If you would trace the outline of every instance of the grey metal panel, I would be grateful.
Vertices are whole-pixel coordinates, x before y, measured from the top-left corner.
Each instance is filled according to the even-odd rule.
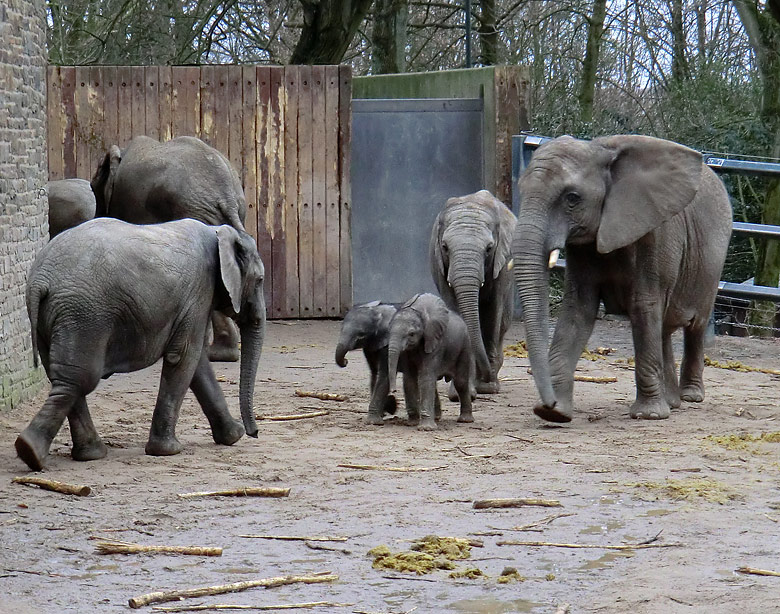
[[[435,292],[428,257],[428,246],[433,221],[448,198],[477,191],[483,187],[482,106],[480,99],[370,100],[353,100],[353,122],[351,159],[352,199],[353,301],[357,303],[373,300],[402,301],[419,292]]]

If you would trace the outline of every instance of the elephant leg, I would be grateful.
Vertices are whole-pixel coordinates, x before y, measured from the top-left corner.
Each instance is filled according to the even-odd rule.
[[[435,398],[434,403],[435,413],[435,420],[438,421],[442,418],[442,409],[440,396],[437,389],[435,389]]]
[[[684,345],[680,379],[680,398],[687,402],[701,402],[704,398],[703,372],[704,366],[704,349],[708,323],[705,319],[700,323],[696,320],[684,329]]]
[[[103,458],[107,455],[107,448],[97,432],[89,412],[85,396],[79,396],[67,416],[70,428],[72,443],[71,457],[77,461],[88,461]]]
[[[231,319],[220,312],[214,311],[212,315],[213,343],[208,347],[208,357],[210,361],[219,362],[239,362],[240,354],[238,347],[239,335],[236,325]]]
[[[419,410],[420,406],[420,395],[418,381],[418,375],[416,371],[404,372],[403,380],[404,394],[408,420],[415,423],[419,420],[420,416]]]
[[[549,359],[552,383],[556,401],[555,408],[546,408],[541,403],[534,406],[534,413],[546,420],[556,422],[569,422],[573,414],[573,396],[574,374],[579,359],[592,332],[599,306],[599,298],[594,285],[581,283],[576,285],[571,276],[567,274],[561,310],[554,333],[549,353]]]
[[[670,414],[670,408],[665,397],[664,381],[662,313],[661,307],[656,300],[646,300],[633,306],[630,313],[635,354],[635,363],[636,399],[629,411],[632,418],[655,419],[667,419]]]
[[[181,404],[188,388],[192,382],[200,357],[182,353],[171,360],[168,355],[164,358],[159,389],[151,425],[149,438],[145,448],[146,455],[165,456],[177,454],[182,451],[182,446],[176,437],[175,430]],[[189,340],[189,344],[191,348],[197,341]],[[195,347],[202,347],[201,343]]]
[[[245,432],[242,423],[231,416],[222,390],[218,382],[206,352],[202,352],[200,359],[190,384],[190,388],[195,396],[209,422],[215,443],[223,445],[231,445],[243,436]]]
[[[460,401],[460,414],[457,421],[463,423],[470,423],[474,421],[472,411],[472,397],[470,393],[471,384],[470,367],[471,358],[466,352],[461,356],[453,382],[459,395]]]
[[[662,350],[663,354],[665,398],[670,407],[677,408],[681,406],[680,389],[678,384],[672,341],[672,335],[673,331],[665,329],[663,335],[663,343]]]
[[[436,376],[427,370],[421,370],[418,383],[420,403],[419,410],[420,420],[418,426],[418,430],[429,431],[437,429],[435,418]]]
[[[17,454],[32,470],[39,471],[43,469],[45,460],[52,442],[77,399],[81,397],[81,393],[74,386],[58,382],[52,382],[52,388],[43,406],[17,438],[15,444]]]
[[[451,380],[448,387],[448,395],[447,393],[448,399],[452,402],[459,402],[459,397],[458,393],[456,389],[454,380]]]

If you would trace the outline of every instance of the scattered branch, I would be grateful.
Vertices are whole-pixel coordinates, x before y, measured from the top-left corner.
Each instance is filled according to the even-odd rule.
[[[320,400],[333,401],[344,401],[348,400],[346,396],[338,394],[332,393],[319,392],[307,391],[296,389],[295,392],[295,396],[302,397],[307,397],[316,398]]]
[[[574,375],[574,381],[596,383],[613,383],[618,381],[618,378],[614,376],[607,376],[599,377],[595,376],[579,375]]]
[[[768,570],[754,568],[746,566],[742,566],[735,570],[738,572],[744,574],[748,574],[764,576],[769,576],[780,577],[780,572]]]
[[[536,530],[539,526],[548,525],[557,519],[565,517],[574,516],[574,513],[561,513],[547,516],[544,518],[538,521],[524,525],[509,528],[503,530],[518,531],[525,531]]]
[[[157,553],[178,554],[204,556],[221,556],[223,548],[219,547],[179,546],[151,545],[141,545],[118,541],[100,541],[96,543],[96,551],[101,554],[124,554]]]
[[[14,477],[11,482],[31,486],[37,486],[42,489],[57,492],[64,494],[68,494],[80,496],[88,496],[91,492],[91,487],[82,485],[73,485],[43,478],[23,476],[24,477]]]
[[[629,550],[655,548],[676,547],[680,547],[684,544],[678,543],[656,543],[657,536],[645,541],[633,544],[611,545],[587,544],[565,543],[530,541],[516,541],[512,540],[498,541],[497,544],[501,546],[510,545],[538,547],[551,547],[581,549]]]
[[[261,535],[245,534],[238,537],[245,538],[275,540],[298,541],[327,541],[344,542],[348,540],[348,537],[334,536],[295,536],[273,535]]]
[[[224,610],[250,610],[263,611],[274,610],[297,609],[303,609],[319,607],[349,607],[355,604],[328,602],[323,601],[315,602],[259,606],[243,605],[233,605],[225,604],[181,606],[158,606],[152,607],[152,611],[165,612],[179,612],[202,611],[215,610],[219,611]]]
[[[240,582],[229,584],[180,590],[164,591],[150,593],[129,599],[129,606],[134,609],[155,603],[165,602],[210,595],[216,595],[234,592],[238,592],[259,587],[269,588],[298,583],[312,584],[317,583],[332,582],[338,580],[338,576],[331,574],[322,574],[307,576],[285,576]]]
[[[255,417],[260,420],[279,421],[289,421],[296,420],[313,418],[321,416],[329,415],[329,410],[319,410],[319,411],[297,414],[268,416],[259,415]]]
[[[383,466],[371,465],[349,464],[343,463],[336,466],[343,468],[366,470],[372,470],[396,472],[419,472],[439,470],[448,468],[447,466],[421,467],[403,467]]]
[[[178,497],[185,499],[201,497],[222,496],[230,496],[241,497],[245,496],[266,497],[277,498],[289,496],[290,488],[262,487],[250,487],[246,488],[232,489],[216,491],[208,491],[185,493],[179,493]]]
[[[553,507],[562,507],[562,504],[556,500],[525,498],[501,498],[497,499],[474,500],[473,504],[473,509],[502,508],[513,508],[530,506]]]

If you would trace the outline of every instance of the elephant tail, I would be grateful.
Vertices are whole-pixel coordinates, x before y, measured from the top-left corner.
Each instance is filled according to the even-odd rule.
[[[36,369],[39,365],[38,340],[38,334],[37,330],[39,306],[42,301],[48,293],[48,288],[39,284],[31,284],[28,290],[27,296],[28,314],[31,325],[31,334],[33,357],[33,362]]]

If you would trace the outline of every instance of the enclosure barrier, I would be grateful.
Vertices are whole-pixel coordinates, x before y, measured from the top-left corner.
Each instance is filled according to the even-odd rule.
[[[703,161],[717,173],[732,173],[750,176],[780,177],[780,164],[774,163],[722,158],[711,154],[703,154]],[[747,300],[766,300],[780,303],[780,288],[742,284],[720,281],[718,288],[718,296]],[[530,161],[534,150],[552,137],[522,134],[513,136],[512,143],[513,184],[515,188],[520,175]],[[733,232],[758,237],[780,239],[780,226],[738,222],[733,222]],[[513,189],[512,202],[515,213],[519,211],[519,195],[517,189]],[[555,268],[565,268],[565,260],[560,258]]]

